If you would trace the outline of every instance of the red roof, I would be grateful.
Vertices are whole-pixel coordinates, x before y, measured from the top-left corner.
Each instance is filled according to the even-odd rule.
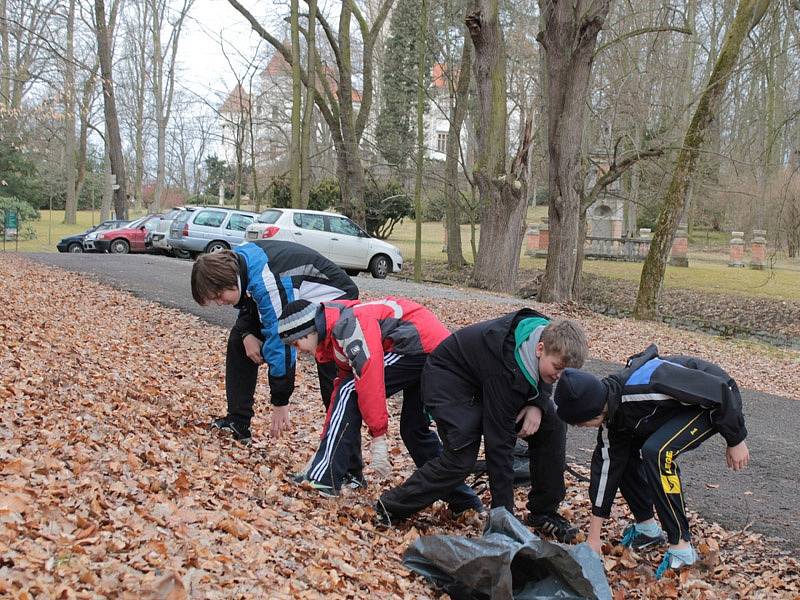
[[[220,112],[239,113],[248,111],[250,107],[250,98],[241,85],[237,84],[235,88],[230,93],[225,101],[220,108]]]

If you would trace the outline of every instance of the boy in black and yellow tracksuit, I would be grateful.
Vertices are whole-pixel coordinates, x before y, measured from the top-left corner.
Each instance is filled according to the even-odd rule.
[[[663,542],[661,530],[653,518],[653,506],[667,535],[669,548],[656,574],[659,578],[667,569],[692,564],[698,558],[690,542],[691,536],[685,510],[683,488],[676,459],[718,432],[727,442],[726,458],[728,466],[735,470],[743,468],[749,460],[741,398],[736,382],[721,368],[702,359],[683,356],[659,357],[656,345],[651,345],[643,352],[630,358],[625,369],[600,380],[588,373],[568,369],[564,371],[553,394],[558,416],[568,423],[580,426],[599,426],[597,445],[592,457],[590,491],[592,510],[588,544],[600,553],[602,520],[608,518],[618,488],[630,507],[637,522],[626,529],[622,543],[640,549]]]

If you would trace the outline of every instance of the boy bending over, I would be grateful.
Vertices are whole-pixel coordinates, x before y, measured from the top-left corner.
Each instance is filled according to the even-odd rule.
[[[591,465],[590,495],[592,506],[588,542],[596,552],[601,553],[602,520],[608,518],[618,488],[634,514],[635,522],[626,528],[621,543],[636,549],[644,549],[664,542],[661,526],[666,530],[669,547],[656,573],[658,579],[669,569],[678,569],[697,560],[685,511],[683,488],[677,460],[683,453],[694,449],[717,432],[727,441],[726,460],[730,469],[737,470],[744,468],[749,460],[741,398],[736,382],[721,368],[702,359],[685,356],[659,357],[656,345],[651,345],[644,352],[630,357],[624,370],[600,380],[589,373],[568,369],[563,373],[554,393],[558,416],[568,423],[585,427],[600,427]],[[653,505],[662,526],[654,520]]]

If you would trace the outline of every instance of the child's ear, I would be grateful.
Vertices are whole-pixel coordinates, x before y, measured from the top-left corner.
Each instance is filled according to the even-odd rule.
[[[541,358],[541,357],[544,352],[544,345],[541,341],[537,343],[535,350],[535,354],[537,358]]]

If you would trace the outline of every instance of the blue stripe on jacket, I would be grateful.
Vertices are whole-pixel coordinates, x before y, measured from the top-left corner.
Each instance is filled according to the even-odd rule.
[[[247,291],[256,303],[258,309],[262,327],[261,332],[265,340],[261,350],[263,358],[267,362],[271,377],[284,377],[295,362],[296,356],[293,348],[282,343],[278,334],[278,321],[284,306],[295,299],[291,277],[278,278],[270,268],[268,256],[261,248],[254,244],[246,244],[236,248],[235,251],[243,256],[247,265],[248,273]]]
[[[672,362],[663,360],[659,358],[655,358],[646,362],[635,371],[631,375],[625,383],[626,386],[641,385],[646,385],[651,383],[652,375],[657,368],[666,362],[677,367],[686,368],[685,366]]]

